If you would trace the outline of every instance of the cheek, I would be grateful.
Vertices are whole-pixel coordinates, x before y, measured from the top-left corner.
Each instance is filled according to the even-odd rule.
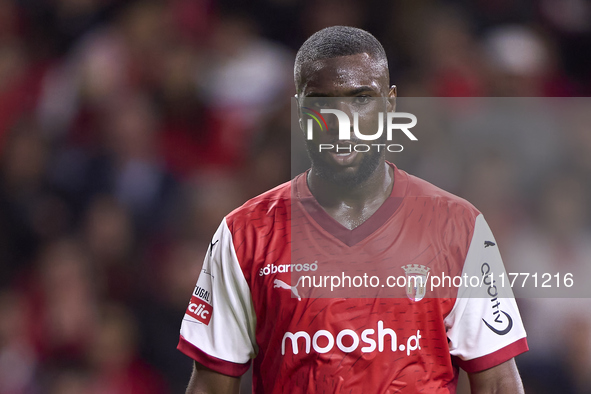
[[[363,134],[369,135],[374,134],[378,131],[380,124],[381,124],[382,133],[385,134],[385,121],[383,113],[380,113],[376,111],[368,111],[364,113],[359,113],[359,131]]]
[[[380,120],[384,126],[386,120],[384,115],[387,111],[387,107],[377,100],[373,100],[370,104],[363,107],[359,108],[358,112],[359,120],[359,124],[369,128],[369,130],[375,132],[378,128]]]

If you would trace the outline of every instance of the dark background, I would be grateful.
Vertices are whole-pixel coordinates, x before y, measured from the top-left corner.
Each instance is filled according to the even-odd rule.
[[[367,28],[383,43],[390,58],[391,77],[402,97],[585,97],[591,92],[591,4],[585,0],[477,1],[329,1],[260,0],[252,2],[200,0],[139,1],[95,0],[0,0],[0,393],[182,393],[191,372],[191,360],[176,350],[180,323],[211,236],[223,216],[249,198],[290,179],[290,98],[294,93],[292,77],[295,51],[310,34],[326,26],[341,24]],[[542,261],[557,271],[591,264],[588,181],[591,177],[591,130],[584,100],[563,99],[564,106],[580,105],[578,126],[511,137],[501,133],[493,145],[489,134],[434,134],[420,138],[421,147],[397,165],[471,201],[485,214],[501,247],[509,271],[514,260]],[[591,393],[591,307],[588,300],[541,300],[519,300],[533,351],[517,359],[527,388],[534,393]]]

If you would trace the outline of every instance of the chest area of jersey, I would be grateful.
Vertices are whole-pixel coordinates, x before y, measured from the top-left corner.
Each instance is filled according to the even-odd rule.
[[[318,382],[324,379],[338,379],[344,377],[364,376],[366,380],[382,384],[394,382],[404,388],[417,377],[408,377],[416,369],[435,377],[435,366],[442,364],[447,374],[449,354],[442,314],[443,309],[439,300],[427,299],[416,302],[405,299],[318,299],[289,299],[275,309],[267,311],[267,319],[258,323],[257,333],[263,364],[271,368],[279,368],[282,375],[295,376],[299,382],[308,380]],[[375,386],[370,392],[387,392],[384,388]],[[331,385],[327,382],[327,392],[331,392]],[[363,380],[357,384],[364,385]]]
[[[318,365],[314,370],[322,370],[324,374],[336,376],[347,371],[347,376],[358,369],[364,373],[389,370],[394,380],[407,366],[449,358],[443,318],[452,308],[452,302],[443,298],[433,298],[427,283],[431,274],[449,270],[451,261],[443,250],[432,215],[415,216],[412,207],[386,223],[353,245],[348,245],[305,215],[292,222],[290,229],[290,242],[282,244],[280,239],[269,242],[269,253],[260,256],[254,267],[251,286],[257,317],[257,337],[263,351],[270,363],[280,362],[287,373],[296,365]]]
[[[408,298],[416,302],[426,297],[443,297],[454,296],[434,287],[432,277],[460,275],[463,261],[454,257],[442,240],[442,235],[437,225],[436,211],[428,210],[422,211],[410,203],[383,225],[366,234],[353,244],[346,244],[340,238],[317,223],[308,215],[293,214],[288,233],[289,242],[278,240],[267,245],[268,253],[260,253],[253,264],[252,289],[264,300],[282,299],[286,296],[297,299],[314,298]]]

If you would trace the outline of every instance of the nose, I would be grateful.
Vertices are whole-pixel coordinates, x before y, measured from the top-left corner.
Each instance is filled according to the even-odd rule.
[[[353,116],[352,111],[350,104],[347,100],[339,99],[330,99],[327,108],[328,109],[338,110],[345,114],[349,121],[349,125],[351,129]],[[338,116],[334,114],[325,114],[324,116],[326,120],[328,129],[327,134],[334,138],[338,138],[340,124]]]
[[[326,114],[324,115],[327,125],[328,129],[327,130],[327,134],[332,137],[338,136],[339,130],[339,122],[337,116],[336,116],[332,114]]]

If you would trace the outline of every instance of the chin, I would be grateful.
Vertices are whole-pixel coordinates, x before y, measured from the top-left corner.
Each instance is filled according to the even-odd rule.
[[[313,154],[309,151],[309,155],[312,162],[313,169],[318,176],[324,180],[336,186],[347,187],[353,187],[361,185],[371,177],[377,169],[382,160],[382,154],[364,155],[358,164],[354,166],[343,167],[335,168],[335,166],[327,163],[323,157]]]
[[[335,185],[346,187],[356,186],[362,183],[366,179],[360,172],[358,168],[353,168],[349,167],[337,172],[333,169],[324,169],[318,168],[317,174],[323,179]]]

